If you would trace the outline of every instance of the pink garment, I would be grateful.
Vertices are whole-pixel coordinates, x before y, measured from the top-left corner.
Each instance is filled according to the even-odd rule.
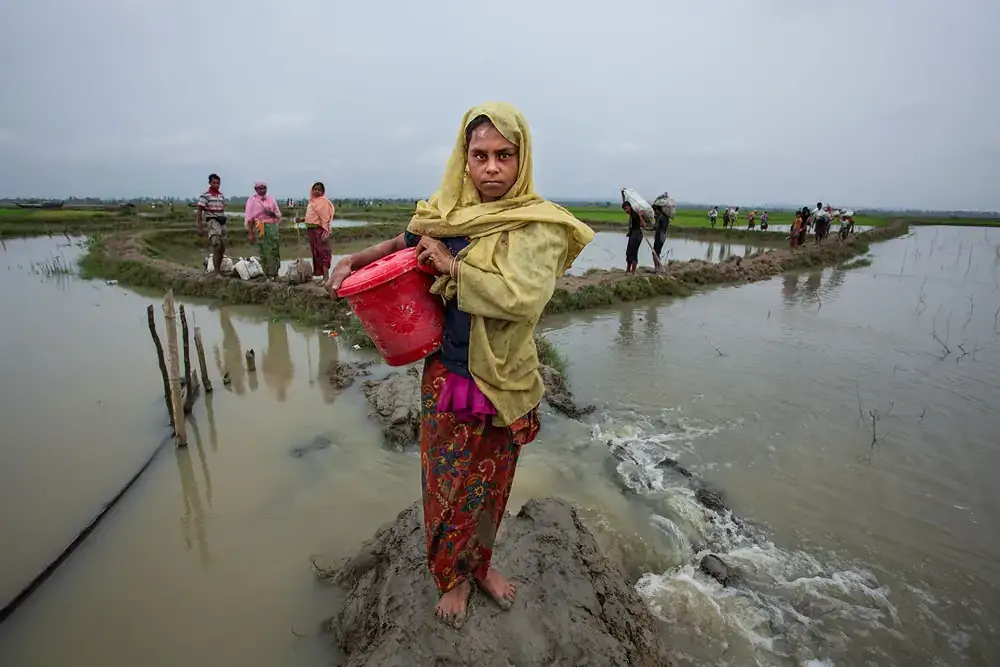
[[[247,230],[251,229],[251,225],[258,220],[267,223],[275,223],[279,221],[281,213],[276,201],[270,194],[263,197],[255,193],[253,196],[249,197],[246,203],[245,214],[245,226]],[[271,211],[276,215],[272,216],[267,215],[267,211]]]
[[[473,380],[448,371],[438,400],[437,411],[453,413],[458,421],[463,422],[484,421],[488,417],[496,414],[496,410],[490,401],[481,391]]]

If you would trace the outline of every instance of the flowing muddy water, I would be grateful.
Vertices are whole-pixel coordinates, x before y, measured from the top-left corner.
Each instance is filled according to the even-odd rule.
[[[617,470],[677,552],[671,569],[645,574],[638,587],[670,623],[672,645],[686,655],[686,664],[798,664],[811,660],[850,665],[997,664],[1000,597],[1000,495],[993,479],[1000,457],[995,406],[1000,398],[1000,230],[920,228],[906,238],[873,246],[873,265],[849,272],[829,270],[781,276],[765,283],[713,290],[685,300],[651,302],[545,321],[554,343],[571,352],[569,371],[578,398],[602,406],[594,434],[620,453]],[[655,464],[670,455],[726,492],[734,512],[764,528],[753,540],[724,514],[702,513],[688,489]],[[692,545],[711,548],[744,571],[746,584],[725,589],[694,570],[686,552]]]
[[[608,554],[623,564],[659,615],[683,664],[995,664],[999,630],[990,610],[1000,606],[1000,540],[992,528],[1000,518],[1000,496],[990,481],[999,457],[991,408],[997,401],[1000,232],[922,227],[906,238],[875,246],[873,266],[849,272],[827,270],[713,290],[686,300],[660,300],[544,321],[544,327],[568,356],[570,378],[579,399],[600,406],[586,425],[547,413],[542,436],[524,451],[510,509],[530,497],[558,495],[577,503]],[[147,473],[66,565],[0,629],[0,665],[329,664],[336,656],[318,629],[337,593],[314,583],[308,557],[329,561],[347,554],[420,494],[416,455],[387,450],[356,387],[333,392],[322,376],[330,362],[359,354],[318,332],[268,318],[258,310],[185,302],[205,337],[215,394],[196,403],[188,450],[163,449]],[[6,600],[65,544],[167,436],[159,376],[145,320],[145,305],[160,298],[69,276],[32,273],[32,262],[73,257],[78,248],[36,239],[7,242],[0,252],[0,304],[23,313],[1,339],[3,442],[0,446],[0,541],[18,546],[0,554],[0,592]],[[685,479],[656,464],[668,455],[725,492],[736,516],[701,509]],[[697,552],[709,549],[741,568],[742,581],[726,590],[696,570]],[[236,371],[247,348],[257,351],[257,374]],[[874,450],[869,411],[878,415]],[[232,384],[224,388],[220,368],[230,369]]]

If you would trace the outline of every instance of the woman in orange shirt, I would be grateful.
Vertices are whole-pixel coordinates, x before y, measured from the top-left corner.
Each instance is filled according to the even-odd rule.
[[[796,216],[790,232],[790,248],[794,248],[796,247],[803,223],[801,212],[796,212]]]
[[[331,222],[334,216],[334,205],[325,195],[325,185],[321,182],[316,182],[311,189],[311,196],[305,215],[308,237],[313,259],[313,275],[318,278],[317,282],[322,284],[328,281],[331,261],[331,252],[328,242],[331,231]]]

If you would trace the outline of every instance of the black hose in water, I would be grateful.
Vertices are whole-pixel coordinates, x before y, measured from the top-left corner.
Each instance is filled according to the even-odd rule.
[[[172,438],[168,437],[161,442],[146,461],[118,492],[75,537],[40,573],[9,602],[0,611],[0,625],[9,618],[56,570],[84,541],[107,515],[110,510],[116,505],[150,465],[162,449]]]

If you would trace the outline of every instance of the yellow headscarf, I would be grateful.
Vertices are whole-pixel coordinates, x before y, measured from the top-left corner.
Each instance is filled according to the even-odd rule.
[[[594,236],[594,231],[562,207],[544,200],[535,192],[530,131],[522,113],[507,103],[489,103],[474,107],[465,114],[439,190],[427,202],[420,201],[407,229],[412,233],[434,237],[468,237],[472,242],[458,255],[462,260],[457,281],[448,276],[439,277],[431,290],[448,298],[457,298],[459,309],[471,315],[469,370],[481,391],[489,398],[498,412],[494,423],[508,425],[528,412],[540,401],[543,392],[533,334],[536,323],[553,292],[556,279],[563,274]],[[470,122],[481,115],[487,116],[499,132],[519,149],[518,176],[513,186],[500,200],[484,203],[466,171],[466,129]]]

